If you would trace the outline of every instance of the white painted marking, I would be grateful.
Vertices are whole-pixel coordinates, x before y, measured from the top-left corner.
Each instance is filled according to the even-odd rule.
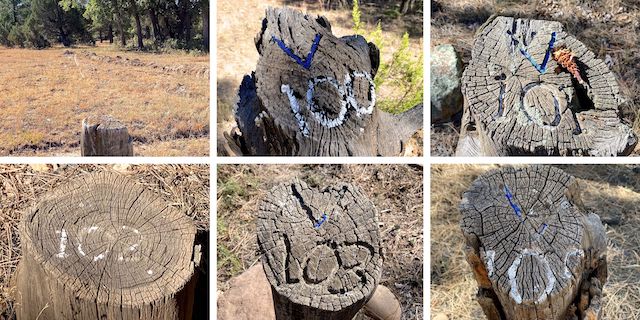
[[[153,271],[151,270],[147,270],[147,273],[150,275],[154,274],[153,273]]]
[[[77,249],[79,253],[83,256],[86,256],[85,252],[82,249],[82,245],[83,244],[79,243]]]
[[[567,252],[564,258],[564,273],[563,275],[565,279],[568,279],[572,277],[572,273],[567,264],[570,256],[579,256],[584,257],[584,251],[576,248],[576,249]]]
[[[68,239],[67,234],[65,228],[60,231],[56,230],[56,234],[61,234],[60,241],[59,249],[59,253],[55,255],[59,258],[64,258],[68,255],[65,253],[66,249],[67,241]]]
[[[89,234],[98,230],[98,227],[97,226],[93,226],[89,228],[87,232]]]
[[[106,253],[102,253],[97,256],[94,257],[93,260],[95,262],[99,260],[101,260],[105,258],[105,254],[109,252],[107,251],[104,252]]]
[[[548,261],[545,257],[540,255],[537,251],[526,248],[516,258],[508,270],[508,274],[510,286],[510,295],[514,300],[518,304],[522,303],[522,297],[520,292],[518,292],[517,281],[517,271],[523,257],[526,256],[530,256],[534,257],[543,264],[548,282],[545,289],[539,296],[536,303],[540,303],[543,302],[553,289],[555,285],[556,279],[552,272]]]
[[[494,250],[489,250],[485,252],[484,253],[484,258],[487,266],[488,276],[490,277],[492,276],[494,272],[494,268],[495,252]]]
[[[312,114],[316,122],[327,128],[333,128],[341,125],[344,123],[347,111],[350,107],[356,111],[356,116],[359,117],[364,114],[372,114],[376,101],[375,85],[370,74],[366,72],[353,72],[353,78],[365,78],[369,83],[369,88],[370,104],[366,107],[360,107],[353,93],[353,80],[351,74],[346,74],[343,82],[341,85],[335,78],[323,76],[318,77],[308,80],[308,88],[306,94],[306,99],[307,108]],[[314,103],[313,98],[315,94],[315,87],[319,84],[325,82],[331,84],[337,91],[340,98],[340,109],[337,116],[332,119],[328,117],[325,111],[321,111],[318,106]],[[300,130],[306,138],[309,136],[309,131],[307,121],[305,117],[302,113],[302,109],[291,87],[287,84],[281,84],[281,92],[286,94],[291,108],[298,123]]]

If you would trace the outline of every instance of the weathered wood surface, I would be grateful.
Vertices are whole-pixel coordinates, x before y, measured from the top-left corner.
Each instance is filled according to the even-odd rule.
[[[549,166],[533,166],[521,168],[508,167],[490,171],[480,176],[464,194],[460,206],[462,217],[461,225],[467,244],[466,254],[479,286],[478,301],[489,319],[599,319],[601,307],[602,289],[607,277],[606,254],[606,234],[598,216],[585,210],[580,199],[580,190],[576,180],[559,169]]]
[[[618,114],[619,109],[624,102],[615,76],[601,60],[581,42],[564,31],[561,23],[553,21],[518,19],[507,17],[496,17],[486,22],[477,33],[470,63],[463,74],[464,118],[457,155],[477,155],[496,156],[519,155],[567,155],[612,156],[629,154],[637,143],[637,139],[631,128],[622,122]],[[573,55],[572,61],[574,74],[554,60],[554,52],[562,47],[568,55],[561,56],[556,52],[556,59],[566,61]]]
[[[195,227],[191,221],[153,193],[123,177],[114,173],[94,173],[60,186],[40,200],[24,217],[20,226],[23,257],[17,269],[17,319],[192,319],[194,306],[194,292],[197,280],[193,270],[200,260],[199,246],[194,245]]]
[[[240,87],[238,104],[235,109],[236,121],[241,133],[241,147],[247,155],[347,156],[401,155],[405,141],[415,132],[423,127],[422,104],[411,110],[410,116],[393,116],[376,109],[376,90],[373,82],[379,63],[379,53],[377,48],[360,36],[335,37],[331,32],[331,27],[327,19],[321,16],[306,15],[292,9],[277,9],[269,8],[255,42],[260,55],[255,72],[245,77]]]
[[[259,246],[262,253],[262,262],[272,289],[276,319],[352,319],[374,293],[380,279],[383,259],[378,230],[377,209],[359,189],[347,184],[327,188],[321,191],[313,189],[303,182],[295,181],[274,187],[260,205],[257,224]]]
[[[81,156],[133,156],[133,146],[131,138],[125,125],[112,117],[105,116],[98,119],[84,119],[82,123],[81,140]]]

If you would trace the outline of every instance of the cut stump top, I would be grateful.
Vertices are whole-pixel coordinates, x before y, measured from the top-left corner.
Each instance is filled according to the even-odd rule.
[[[79,298],[92,299],[100,303],[111,303],[127,305],[150,303],[179,291],[192,276],[194,268],[193,264],[195,228],[190,220],[152,192],[118,174],[105,172],[86,175],[57,187],[37,203],[24,218],[21,224],[23,244],[51,277],[76,292]]]
[[[274,187],[261,203],[258,218],[258,242],[263,255],[263,263],[267,277],[273,288],[280,294],[297,304],[320,310],[339,311],[355,304],[364,304],[374,291],[381,275],[382,261],[382,252],[378,230],[377,212],[374,206],[359,189],[347,184],[329,187],[321,191],[313,189],[303,182],[295,181]]]
[[[559,169],[548,166],[533,166],[526,168],[507,168],[491,171],[479,177],[464,194],[460,207],[462,214],[462,229],[468,241],[480,247],[480,254],[493,287],[518,304],[539,304],[551,296],[573,286],[577,281],[581,281],[582,260],[585,256],[583,241],[584,232],[582,219],[586,215],[578,208],[577,185],[576,180]]]
[[[378,52],[374,45],[372,48],[362,36],[353,36],[338,38],[332,34],[330,25],[327,19],[321,16],[308,15],[293,9],[280,9],[268,8],[262,29],[256,37],[256,46],[260,55],[255,74],[257,94],[262,104],[277,126],[293,133],[298,144],[305,145],[312,149],[336,149],[330,154],[348,153],[340,149],[354,148],[343,144],[349,144],[352,137],[364,136],[375,109],[375,88],[373,81],[378,64]]]
[[[499,155],[530,154],[557,155],[584,155],[607,156],[629,153],[638,142],[630,127],[622,123],[617,112],[624,100],[620,93],[616,78],[603,61],[599,59],[582,43],[564,31],[561,23],[554,21],[519,19],[508,17],[497,17],[487,22],[478,32],[472,52],[472,58],[464,73],[462,90],[470,113],[481,129],[492,140]],[[560,67],[553,57],[553,50],[565,46],[572,54],[582,80],[578,80],[566,67]]]

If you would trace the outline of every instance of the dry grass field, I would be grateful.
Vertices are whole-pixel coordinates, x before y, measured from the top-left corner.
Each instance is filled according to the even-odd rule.
[[[127,176],[157,193],[181,212],[192,218],[199,232],[206,234],[209,230],[209,166],[205,165],[123,165],[0,165],[0,319],[15,320],[13,300],[15,289],[11,278],[21,257],[20,238],[18,224],[23,214],[44,194],[64,182],[90,172],[103,171],[114,171]]]
[[[35,156],[80,155],[79,146],[81,123],[83,119],[92,116],[112,115],[126,124],[134,141],[134,154],[142,156],[204,156],[209,154],[209,55],[195,56],[182,53],[158,54],[121,51],[107,44],[95,47],[80,47],[69,49],[59,47],[43,50],[12,49],[0,47],[0,112],[0,155]]]
[[[603,319],[640,319],[640,237],[638,233],[640,226],[640,217],[638,213],[640,206],[640,167],[625,165],[563,165],[559,167],[577,178],[582,192],[581,197],[586,208],[600,216],[604,224],[608,241],[608,250],[607,254],[609,277],[604,289]],[[477,176],[496,166],[466,165],[433,165],[431,169],[431,295],[431,318],[446,319],[485,319],[479,304],[474,300],[477,287],[471,270],[464,257],[464,239],[459,225],[460,215],[458,208],[462,194]]]
[[[567,33],[574,35],[595,53],[597,57],[604,60],[608,54],[613,62],[612,70],[618,78],[622,92],[628,100],[628,105],[621,111],[626,123],[633,124],[636,133],[640,135],[640,117],[636,117],[640,103],[640,3],[636,0],[597,0],[593,1],[571,0],[533,0],[529,1],[479,0],[447,1],[441,0],[431,0],[431,46],[448,43],[453,45],[462,58],[465,68],[471,57],[474,34],[491,15],[500,15],[559,21],[563,24]],[[439,156],[452,156],[457,144],[460,123],[459,119],[451,123],[431,127],[431,154]],[[633,153],[640,154],[640,145]]]
[[[237,101],[238,90],[243,76],[250,73],[255,69],[259,56],[255,47],[254,38],[260,30],[261,22],[268,7],[277,7],[288,6],[312,14],[321,15],[327,17],[332,27],[332,32],[337,36],[353,35],[353,23],[350,10],[346,9],[338,10],[325,10],[320,1],[270,0],[261,1],[255,0],[240,0],[238,1],[218,1],[217,6],[217,107],[218,137],[222,137],[221,132],[227,131],[234,126],[233,109]],[[389,62],[392,58],[393,50],[399,47],[403,33],[408,32],[410,37],[409,42],[411,50],[417,58],[423,47],[422,28],[423,22],[421,14],[413,14],[408,16],[396,18],[389,14],[386,8],[382,8],[367,4],[366,1],[360,0],[361,18],[365,30],[369,32],[374,30],[378,21],[382,23],[382,36],[385,46],[383,50],[381,60]],[[377,92],[379,97],[393,96],[398,93],[384,87]]]
[[[256,234],[255,220],[258,203],[273,186],[296,177],[304,181],[313,187],[320,187],[339,182],[347,182],[357,186],[373,201],[379,211],[380,233],[385,253],[381,283],[391,289],[402,304],[403,319],[423,319],[423,314],[423,203],[423,168],[419,166],[397,165],[220,165],[218,169],[217,210],[217,258],[217,281],[218,295],[228,289],[230,279],[259,262],[259,255]]]

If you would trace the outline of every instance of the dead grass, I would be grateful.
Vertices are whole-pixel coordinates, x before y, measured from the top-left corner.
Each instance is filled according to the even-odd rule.
[[[568,33],[574,35],[595,53],[597,57],[604,60],[607,55],[611,57],[614,64],[611,69],[618,78],[622,93],[627,97],[627,104],[621,109],[621,115],[626,123],[633,125],[635,133],[640,134],[640,117],[636,117],[640,103],[640,3],[634,0],[599,0],[593,1],[563,0],[502,1],[494,0],[475,0],[451,1],[433,0],[431,14],[431,46],[447,43],[452,44],[461,55],[465,67],[470,61],[474,34],[490,16],[494,14],[526,18],[561,21]],[[438,143],[437,131],[433,137],[432,143]],[[636,148],[635,154],[639,154],[640,148]]]
[[[199,231],[209,232],[209,167],[205,165],[0,165],[0,319],[14,319],[13,296],[15,289],[11,282],[11,278],[21,256],[20,241],[18,230],[18,224],[24,212],[37,201],[44,194],[64,182],[89,172],[100,171],[115,171],[128,176],[132,179],[152,190],[168,201],[177,209],[193,219]]]
[[[254,44],[254,38],[260,30],[265,11],[269,7],[279,7],[286,6],[295,8],[302,11],[327,17],[331,24],[333,34],[339,37],[354,34],[351,10],[325,10],[319,1],[268,0],[264,1],[252,0],[241,0],[239,1],[219,1],[217,5],[218,14],[217,25],[217,107],[218,123],[234,122],[233,115],[233,108],[237,101],[238,90],[243,76],[252,72],[255,68],[259,57]],[[422,14],[417,14],[395,18],[388,13],[388,8],[369,4],[362,0],[360,5],[365,31],[374,31],[377,21],[382,21],[382,36],[385,46],[383,50],[381,60],[389,62],[392,58],[392,54],[400,45],[400,41],[404,32],[408,32],[410,36],[410,50],[416,58],[422,50]],[[382,99],[403,95],[392,88],[382,86],[377,95]]]
[[[422,274],[423,256],[422,251],[423,243],[422,222],[423,202],[422,167],[402,165],[219,165],[218,170],[217,204],[218,208],[217,224],[218,230],[217,266],[218,276],[217,282],[219,294],[227,290],[229,279],[259,262],[259,255],[256,237],[255,219],[258,203],[275,184],[297,177],[314,186],[322,187],[337,182],[349,182],[361,188],[375,204],[380,214],[380,233],[386,253],[381,283],[391,289],[401,302],[403,310],[403,319],[422,319],[423,315],[422,297],[423,293]]]
[[[640,179],[638,175],[640,167],[623,165],[562,165],[561,168],[577,178],[582,191],[582,200],[588,209],[600,215],[604,223],[608,241],[608,250],[607,254],[609,277],[604,289],[603,319],[640,319],[640,237],[637,232],[640,227],[640,218],[637,213],[640,202]],[[431,170],[431,316],[446,315],[450,319],[485,319],[480,306],[474,299],[477,288],[472,272],[465,259],[463,250],[464,240],[459,224],[460,215],[458,207],[462,194],[477,176],[496,166],[466,165],[433,165]]]
[[[181,156],[206,156],[210,152],[201,143],[196,151],[188,146],[192,139],[209,137],[209,82],[207,77],[175,71],[191,68],[208,69],[209,56],[195,56],[184,54],[161,55],[148,53],[120,52],[107,45],[94,47],[84,47],[71,49],[57,48],[38,50],[0,48],[0,60],[4,61],[0,73],[0,109],[4,115],[0,119],[0,155],[48,155],[52,153],[69,152],[78,149],[81,120],[90,116],[111,115],[126,123],[135,141],[148,145],[161,141],[172,141],[180,138],[185,151],[193,152]],[[134,60],[145,63],[139,66],[92,59],[83,53],[87,51],[92,52],[98,56]],[[160,67],[151,67],[152,62]]]

